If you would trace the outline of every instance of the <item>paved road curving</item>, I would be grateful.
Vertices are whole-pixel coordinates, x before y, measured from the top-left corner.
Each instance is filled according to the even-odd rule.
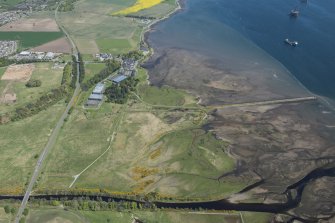
[[[77,78],[76,87],[72,97],[61,117],[58,121],[45,147],[40,155],[32,176],[19,209],[15,219],[15,223],[19,223],[23,212],[26,207],[28,201],[34,185],[35,184],[44,161],[48,153],[55,143],[60,130],[64,123],[64,121],[67,117],[70,109],[74,103],[77,96],[79,95],[80,91],[79,77],[80,73],[79,69],[79,65],[77,62]],[[55,11],[55,19],[58,25],[65,34],[69,40],[72,46],[73,50],[72,54],[73,54],[78,62],[78,51],[76,46],[74,42],[68,34],[64,27],[59,24],[58,19],[58,6]]]

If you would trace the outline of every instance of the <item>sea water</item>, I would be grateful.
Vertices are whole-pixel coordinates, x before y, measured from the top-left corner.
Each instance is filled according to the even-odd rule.
[[[184,10],[155,26],[155,31],[150,34],[148,39],[150,44],[155,48],[178,48],[190,50],[227,61],[231,69],[238,72],[251,69],[253,63],[260,63],[271,65],[271,75],[278,73],[287,73],[291,74],[312,92],[335,100],[335,0],[308,0],[306,4],[299,0],[186,0]],[[284,43],[285,38],[298,41],[300,45],[293,47]],[[292,18],[289,14],[292,9],[298,9],[301,14],[296,18]]]

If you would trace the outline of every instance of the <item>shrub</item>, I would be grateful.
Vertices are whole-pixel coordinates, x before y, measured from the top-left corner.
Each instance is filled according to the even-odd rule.
[[[35,87],[39,87],[43,84],[42,83],[40,80],[32,79],[30,80],[26,83],[26,87],[31,88]]]

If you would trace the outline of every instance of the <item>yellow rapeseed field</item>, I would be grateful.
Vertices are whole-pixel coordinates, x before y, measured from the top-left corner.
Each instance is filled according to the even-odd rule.
[[[132,6],[125,9],[119,11],[115,13],[112,14],[115,15],[124,15],[134,13],[144,9],[150,8],[154,6],[159,4],[160,3],[164,1],[162,0],[137,0],[137,2]]]

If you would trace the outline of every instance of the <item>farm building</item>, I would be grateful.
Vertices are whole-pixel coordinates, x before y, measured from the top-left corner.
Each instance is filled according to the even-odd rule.
[[[103,94],[105,89],[105,85],[102,83],[98,83],[93,90],[86,103],[86,106],[94,107],[98,107],[103,101],[104,96]]]
[[[90,100],[94,100],[101,101],[103,100],[103,94],[96,94],[92,93],[89,97],[88,99]]]
[[[123,81],[128,78],[128,77],[124,75],[120,75],[112,79],[112,82],[115,84],[119,84]]]
[[[94,89],[92,93],[95,94],[103,94],[103,93],[105,89],[105,85],[101,83],[98,83]]]

